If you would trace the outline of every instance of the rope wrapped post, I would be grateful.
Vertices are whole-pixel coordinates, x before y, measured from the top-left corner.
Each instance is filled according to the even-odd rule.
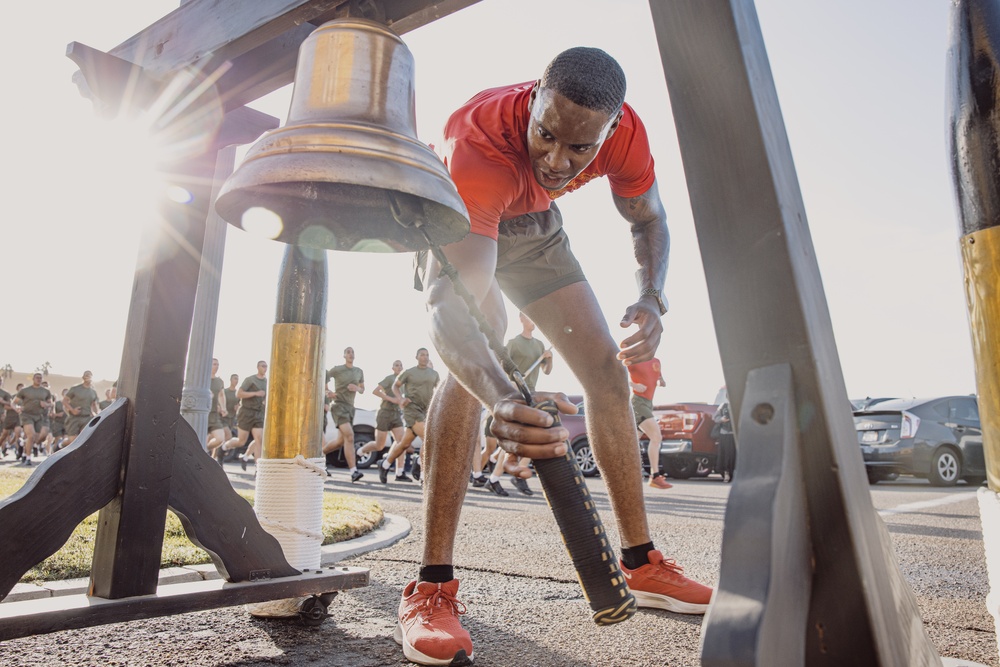
[[[280,272],[276,318],[274,328],[261,460],[257,462],[256,475],[255,511],[262,526],[277,539],[288,562],[298,570],[319,569],[321,564],[323,487],[326,475],[322,446],[325,328],[326,308],[327,264],[325,251],[290,244],[286,249]],[[298,615],[303,598],[252,605],[249,611],[256,616],[280,617]]]

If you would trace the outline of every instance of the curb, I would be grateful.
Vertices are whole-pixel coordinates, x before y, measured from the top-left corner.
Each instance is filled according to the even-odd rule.
[[[321,565],[326,566],[345,559],[390,546],[409,535],[413,528],[407,518],[397,515],[384,513],[383,524],[377,529],[357,538],[323,546],[321,550]]]
[[[345,559],[390,546],[409,535],[412,529],[410,522],[402,516],[385,513],[382,526],[362,536],[341,542],[326,545],[321,548],[321,568]],[[0,604],[13,602],[70,595],[87,594],[90,582],[89,578],[79,578],[32,584],[17,583]],[[220,575],[213,564],[201,564],[192,566],[164,568],[159,572],[158,586],[219,579]]]

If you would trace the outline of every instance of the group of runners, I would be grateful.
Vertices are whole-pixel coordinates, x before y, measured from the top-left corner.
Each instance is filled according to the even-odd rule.
[[[4,379],[0,376],[0,409],[4,413],[0,430],[0,458],[5,458],[12,452],[20,465],[33,466],[33,457],[48,455],[71,444],[93,418],[113,403],[116,396],[116,384],[105,391],[105,398],[101,401],[93,384],[93,373],[85,371],[79,384],[62,390],[57,397],[51,390],[43,372],[38,371],[32,374],[30,384],[18,383],[12,394],[4,388]]]

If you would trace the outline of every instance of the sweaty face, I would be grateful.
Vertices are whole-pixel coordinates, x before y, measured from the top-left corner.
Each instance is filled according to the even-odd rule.
[[[392,365],[393,372],[397,375],[402,372],[403,368],[402,362],[396,359]]]
[[[536,181],[547,190],[558,191],[564,187],[593,161],[603,143],[617,127],[621,112],[610,118],[605,113],[585,108],[550,90],[536,86],[529,101],[530,118],[526,137],[529,157]]]
[[[344,356],[345,362],[349,363],[353,363],[355,357],[355,353],[353,348],[347,347],[344,352]]]
[[[429,361],[429,351],[421,349],[417,354],[416,358],[418,362],[418,365],[426,365]]]

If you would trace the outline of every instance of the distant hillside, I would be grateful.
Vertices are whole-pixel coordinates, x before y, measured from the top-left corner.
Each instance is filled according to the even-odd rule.
[[[49,373],[44,379],[49,383],[50,390],[57,395],[65,388],[67,389],[82,382],[82,378]],[[13,395],[17,383],[23,383],[30,386],[34,371],[15,371],[12,376],[4,379],[3,388]],[[104,400],[106,390],[111,388],[114,380],[99,380],[95,379],[92,384],[98,394],[100,400]]]

